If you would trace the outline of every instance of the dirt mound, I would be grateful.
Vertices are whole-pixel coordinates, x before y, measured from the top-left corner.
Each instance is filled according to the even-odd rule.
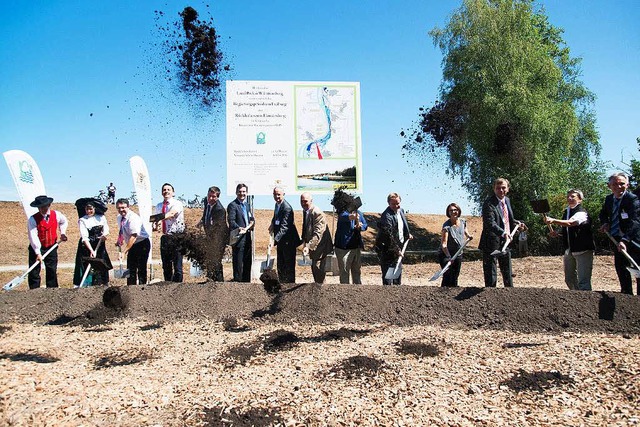
[[[542,371],[528,372],[522,369],[520,369],[513,377],[500,383],[500,385],[505,385],[514,391],[518,392],[526,390],[529,390],[537,392],[542,392],[546,389],[567,384],[574,384],[574,379],[557,371]]]
[[[330,372],[340,377],[343,377],[347,379],[351,379],[375,375],[384,365],[383,361],[367,356],[353,356],[344,360],[339,364],[332,368]]]
[[[312,284],[283,285],[283,291],[271,298],[259,284],[208,283],[198,284],[163,283],[155,285],[114,288],[54,289],[0,294],[0,322],[33,322],[52,325],[78,325],[88,327],[106,324],[120,317],[139,318],[158,323],[205,318],[218,320],[241,319],[289,324],[293,321],[314,324],[338,323],[412,325],[440,325],[446,327],[501,329],[528,332],[593,331],[616,333],[640,333],[640,299],[635,296],[612,293],[579,292],[544,288],[444,288],[413,286],[395,286],[322,285]],[[115,305],[114,300],[128,302],[117,310],[104,304]]]

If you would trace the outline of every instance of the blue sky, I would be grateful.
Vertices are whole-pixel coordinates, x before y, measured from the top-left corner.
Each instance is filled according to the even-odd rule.
[[[112,181],[118,188],[118,195],[128,196],[133,189],[128,160],[133,154],[143,156],[149,168],[155,203],[161,199],[159,188],[168,180],[187,198],[204,194],[210,184],[226,188],[226,146],[223,114],[200,116],[164,77],[163,60],[158,46],[164,35],[157,30],[154,10],[162,10],[171,22],[189,4],[204,15],[211,14],[234,70],[234,80],[358,81],[361,85],[361,106],[365,211],[381,212],[386,206],[386,194],[394,190],[403,196],[403,207],[411,212],[442,213],[449,202],[457,201],[467,213],[474,207],[458,189],[460,181],[444,176],[445,165],[435,160],[428,168],[407,162],[402,156],[400,130],[410,127],[420,106],[433,104],[441,78],[441,55],[426,33],[435,26],[444,26],[451,12],[460,5],[460,1],[235,1],[201,2],[101,1],[1,2],[0,12],[0,150],[21,149],[31,154],[41,168],[48,194],[61,202],[96,194]],[[603,150],[602,158],[618,167],[633,156],[640,157],[635,141],[640,134],[640,2],[633,0],[614,1],[576,0],[542,1],[553,25],[562,27],[573,56],[582,57],[583,81],[597,97],[595,106]],[[6,165],[0,171],[0,200],[17,200],[17,194]],[[256,208],[272,207],[271,197],[256,197]],[[323,209],[330,209],[327,197],[315,198]],[[234,198],[223,194],[224,204]]]

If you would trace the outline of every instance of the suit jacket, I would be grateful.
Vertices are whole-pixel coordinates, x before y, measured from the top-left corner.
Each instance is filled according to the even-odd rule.
[[[389,206],[381,215],[381,217],[378,223],[378,232],[375,245],[379,254],[386,256],[399,256],[403,245],[400,241],[398,222],[397,217],[393,210]],[[403,229],[403,233],[405,241],[409,238],[410,232],[407,220],[403,209],[401,207],[399,211]]]
[[[331,252],[333,248],[331,234],[327,225],[325,216],[321,209],[314,205],[303,221],[303,232],[302,239],[304,243],[308,244],[310,258],[313,260],[321,258]]]
[[[216,203],[212,207],[206,204],[203,210],[201,221],[207,236],[221,236],[219,239],[221,247],[227,246],[229,230],[226,222],[227,213],[219,199]],[[209,218],[207,222],[206,218],[207,209],[210,209]]]
[[[283,200],[278,211],[277,216],[275,213],[271,222],[275,244],[281,243],[292,244],[297,247],[301,241],[297,228],[294,222],[294,212],[290,204],[285,200]]]
[[[500,249],[505,240],[503,236],[505,232],[505,225],[499,199],[494,194],[485,200],[482,209],[483,227],[479,244],[479,249],[490,252],[495,250]],[[512,232],[517,225],[517,221],[514,217],[509,198],[505,196],[505,202],[508,214],[510,231]]]
[[[241,204],[238,199],[234,199],[227,207],[227,214],[230,231],[242,227],[248,227],[250,222],[254,221],[254,216],[247,205],[247,215],[249,223],[245,221]]]
[[[635,242],[636,245],[640,245],[640,202],[637,196],[626,190],[621,199],[618,214],[620,229],[622,236],[622,240],[628,242]],[[614,196],[611,194],[605,197],[605,201],[599,216],[601,224],[611,224],[611,215],[613,208],[613,202]]]

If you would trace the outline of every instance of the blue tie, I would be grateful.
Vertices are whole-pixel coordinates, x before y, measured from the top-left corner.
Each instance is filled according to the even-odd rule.
[[[241,203],[243,213],[243,217],[245,221],[245,226],[247,226],[249,225],[249,221],[248,218],[246,205],[245,203]]]
[[[620,231],[619,222],[619,217],[620,199],[616,199],[614,196],[613,201],[613,207],[611,217],[610,234],[615,237],[617,237]]]

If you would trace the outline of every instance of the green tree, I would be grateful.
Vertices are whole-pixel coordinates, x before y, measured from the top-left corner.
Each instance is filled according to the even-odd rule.
[[[403,148],[406,152],[428,158],[434,153],[444,153],[448,159],[448,173],[459,176],[463,186],[479,206],[492,191],[492,181],[501,175],[511,181],[511,195],[516,216],[533,225],[529,243],[542,250],[547,242],[541,218],[535,216],[529,204],[530,199],[562,195],[570,187],[580,187],[589,198],[601,198],[605,189],[599,158],[600,146],[592,107],[595,96],[580,82],[580,58],[572,58],[561,36],[563,31],[549,23],[543,9],[530,0],[465,0],[460,8],[454,12],[445,28],[434,28],[429,34],[443,53],[443,75],[439,98],[432,107],[420,109],[418,122],[405,136],[406,142]]]
[[[630,183],[630,190],[637,194],[640,192],[640,161],[633,157],[630,162],[627,166],[629,167],[628,171]],[[636,143],[640,152],[640,137],[636,138]]]

